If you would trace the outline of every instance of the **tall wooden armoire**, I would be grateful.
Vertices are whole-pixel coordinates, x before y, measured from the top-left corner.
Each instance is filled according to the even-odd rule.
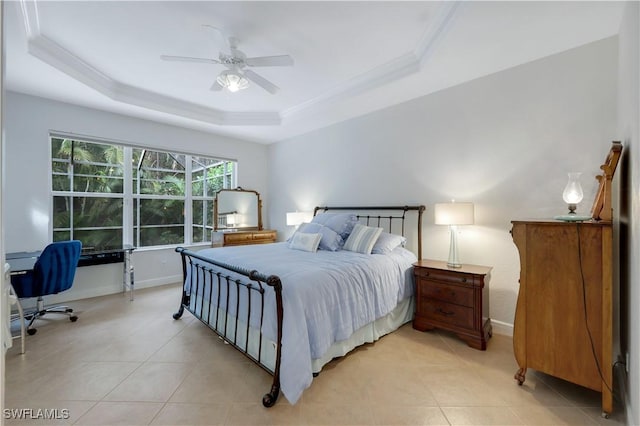
[[[591,219],[587,221],[540,220],[524,221],[512,221],[512,235],[520,257],[520,285],[515,315],[513,343],[516,360],[520,368],[514,376],[520,385],[524,383],[527,369],[531,368],[597,391],[602,392],[602,414],[611,414],[613,407],[612,319],[613,251],[611,200],[611,181],[622,147],[615,141],[606,161],[601,168],[604,172],[599,178],[600,186],[592,211]]]

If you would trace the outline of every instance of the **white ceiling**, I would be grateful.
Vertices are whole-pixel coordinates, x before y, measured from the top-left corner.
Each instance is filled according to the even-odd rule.
[[[282,140],[470,80],[613,35],[618,33],[623,3],[604,1],[539,2],[365,1],[283,1],[229,2],[207,1],[66,1],[5,1],[5,89],[263,143]],[[255,85],[236,93],[209,90],[219,72],[225,69],[222,65],[161,61],[160,55],[218,58],[218,52],[212,31],[202,25],[215,26],[238,39],[238,48],[249,56],[292,55],[296,64],[292,67],[253,68],[257,72],[281,88],[274,96]]]

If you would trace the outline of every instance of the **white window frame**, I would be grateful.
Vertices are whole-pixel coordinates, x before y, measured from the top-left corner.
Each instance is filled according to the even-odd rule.
[[[182,245],[201,245],[210,244],[209,239],[193,243],[193,201],[208,201],[213,202],[216,194],[206,194],[206,187],[203,195],[193,196],[192,191],[193,182],[192,171],[193,158],[198,157],[224,162],[223,185],[227,189],[228,176],[230,180],[229,188],[236,187],[238,164],[237,160],[229,159],[207,155],[172,151],[101,139],[60,133],[51,133],[49,137],[50,197],[50,236],[52,240],[54,231],[53,225],[54,203],[54,197],[80,197],[115,198],[123,200],[122,243],[133,245],[134,239],[134,204],[136,200],[153,199],[172,199],[184,201],[183,242],[166,245],[140,246],[140,250],[149,250],[174,247]],[[123,188],[122,193],[116,193],[65,191],[53,190],[53,154],[51,148],[53,139],[72,139],[80,142],[119,146],[123,148]],[[145,149],[149,151],[185,155],[185,189],[184,196],[143,194],[134,193],[133,186],[133,168],[137,166],[132,164],[133,149]],[[73,211],[71,211],[70,225],[69,232],[73,239]],[[227,172],[227,163],[234,163],[232,173]],[[73,186],[73,162],[69,171]],[[203,216],[203,227],[207,227],[207,217]],[[137,233],[141,230],[140,222],[138,217]],[[205,213],[213,216],[213,211]],[[114,227],[106,226],[105,229]],[[99,229],[104,227],[95,227]]]

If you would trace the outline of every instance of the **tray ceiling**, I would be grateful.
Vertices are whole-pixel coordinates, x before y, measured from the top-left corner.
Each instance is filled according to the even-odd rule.
[[[264,143],[278,141],[421,96],[495,72],[617,34],[624,4],[616,2],[463,2],[417,1],[299,2],[137,1],[18,1],[5,3],[5,89],[75,104]],[[209,90],[223,65],[160,61],[160,55],[218,58],[218,48],[211,31],[203,25],[215,26],[237,39],[238,48],[249,56],[292,55],[295,66],[254,68],[256,72],[281,88],[274,96],[254,84],[236,93]]]

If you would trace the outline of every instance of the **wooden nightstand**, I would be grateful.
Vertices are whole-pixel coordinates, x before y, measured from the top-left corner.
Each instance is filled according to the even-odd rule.
[[[212,239],[212,247],[221,246],[231,246],[255,244],[260,244],[275,243],[277,239],[277,231],[273,230],[254,230],[250,231],[218,232],[218,235],[214,235]]]
[[[413,264],[416,289],[416,312],[413,324],[414,328],[421,331],[431,330],[435,328],[445,329],[454,333],[471,347],[481,350],[485,350],[487,341],[493,332],[489,317],[489,301],[488,284],[491,268],[477,265],[464,265],[460,268],[448,268],[446,262],[429,260],[421,260]]]

